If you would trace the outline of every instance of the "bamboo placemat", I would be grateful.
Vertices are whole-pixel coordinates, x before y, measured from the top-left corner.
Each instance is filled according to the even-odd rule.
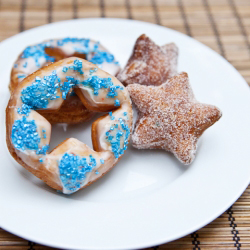
[[[115,17],[141,20],[159,24],[179,31],[193,37],[212,48],[226,58],[242,75],[250,86],[250,0],[43,0],[0,0],[0,41],[5,39],[19,32],[44,24],[57,21],[76,18],[95,17]],[[250,249],[250,186],[231,208],[210,224],[194,233],[183,238],[167,244],[156,246],[150,249]],[[24,240],[5,231],[0,228],[0,249],[27,250],[53,249],[48,247],[43,246]]]

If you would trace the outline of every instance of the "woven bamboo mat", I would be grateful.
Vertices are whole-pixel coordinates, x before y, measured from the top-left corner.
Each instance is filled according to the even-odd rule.
[[[191,36],[212,48],[226,58],[229,62],[233,64],[250,85],[250,0],[19,0],[0,0],[0,41],[5,39],[17,33],[46,23],[75,18],[96,17],[113,17],[135,19],[159,24],[179,31]],[[231,208],[210,224],[194,233],[183,238],[167,244],[156,246],[150,249],[250,249],[250,185],[248,188],[235,204]],[[53,249],[48,247],[43,246],[24,240],[5,231],[0,228],[0,249],[26,250]]]

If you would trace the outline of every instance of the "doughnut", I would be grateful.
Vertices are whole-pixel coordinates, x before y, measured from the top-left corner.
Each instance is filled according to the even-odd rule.
[[[132,136],[132,143],[135,148],[142,149],[163,149],[171,152],[184,164],[188,165],[194,160],[197,149],[197,141],[204,131],[218,121],[222,115],[221,111],[217,107],[196,101],[190,85],[187,73],[182,73],[171,78],[165,83],[159,86],[146,86],[138,84],[131,84],[127,86],[131,98],[137,109],[139,114],[139,118],[136,123]]]
[[[178,50],[177,46],[173,43],[167,44],[160,47],[153,42],[150,38],[143,34],[137,40],[134,46],[132,54],[129,59],[125,67],[116,77],[126,86],[135,83],[145,85],[152,85],[156,86],[160,85],[165,82],[169,78],[177,74],[177,68]]]
[[[85,59],[97,65],[98,67],[111,74],[116,75],[120,69],[119,65],[112,54],[98,42],[88,39],[67,37],[63,39],[56,39],[44,41],[43,43],[36,44],[32,46],[28,46],[19,56],[15,62],[11,72],[11,80],[9,86],[10,92],[13,92],[23,79],[37,70],[47,65],[52,62],[58,61],[62,59],[74,56]],[[49,111],[44,115],[46,119],[50,121],[50,123],[67,123],[73,124],[82,122],[88,120],[93,117],[94,113],[87,110],[77,96],[75,95],[65,101],[59,112],[51,114]]]
[[[19,84],[11,95],[9,102],[6,109],[6,140],[9,151],[12,156],[17,162],[52,188],[59,190],[66,194],[73,193],[84,187],[88,186],[108,172],[117,162],[122,156],[127,148],[131,131],[133,115],[131,102],[128,91],[115,77],[109,74],[90,62],[80,58],[70,57],[51,64],[40,69],[28,76]],[[84,105],[90,110],[94,112],[108,112],[92,123],[92,136],[93,150],[84,143],[74,138],[68,138],[51,151],[49,151],[49,147],[51,135],[51,124],[41,115],[49,110],[52,113],[60,108],[60,107],[73,90]]]

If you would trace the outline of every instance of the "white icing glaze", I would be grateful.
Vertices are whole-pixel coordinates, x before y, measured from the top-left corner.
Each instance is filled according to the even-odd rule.
[[[57,172],[58,170],[58,163],[62,158],[65,153],[74,154],[79,156],[88,158],[91,153],[96,160],[97,164],[94,169],[86,174],[86,178],[82,182],[81,187],[83,187],[87,185],[90,181],[94,181],[98,178],[104,173],[111,169],[114,164],[114,158],[112,153],[108,151],[102,152],[96,152],[88,147],[87,145],[74,138],[72,138],[65,142],[69,148],[61,153],[59,149],[59,155],[57,150],[53,151],[51,154],[47,155],[47,166],[52,167],[52,170],[53,169],[57,168]],[[72,193],[72,192],[66,189],[63,184],[59,177],[60,184],[63,188],[63,192],[64,194],[68,194]],[[103,159],[105,163],[106,164],[101,164],[100,160]],[[95,172],[98,171],[98,173]]]
[[[113,124],[119,124],[119,118],[124,119],[128,121],[132,121],[132,112],[128,112],[129,108],[127,103],[124,103],[121,108],[113,112],[112,111],[112,116],[116,117],[115,118],[114,120],[111,120],[109,115],[100,121],[97,127],[97,133],[100,139],[99,142],[99,147],[103,150],[111,150],[111,146],[109,142],[106,139],[106,131],[108,131]],[[124,142],[123,137],[120,143],[121,147],[125,146],[124,145]],[[127,112],[127,115],[125,117],[124,112],[126,112]],[[120,129],[120,126],[117,128]],[[110,134],[113,135],[113,133]]]

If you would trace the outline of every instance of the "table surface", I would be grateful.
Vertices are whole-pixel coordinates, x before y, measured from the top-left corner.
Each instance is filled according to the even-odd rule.
[[[41,1],[35,0],[0,0],[0,41],[20,32],[47,23],[70,19],[93,17],[114,17],[141,20],[158,24],[174,29],[193,37],[219,53],[229,61],[236,68],[250,85],[250,0],[45,0]],[[170,243],[150,248],[153,249],[250,249],[250,185],[237,202],[217,219],[205,227],[185,237]],[[0,249],[26,250],[53,249],[20,238],[0,229]]]

